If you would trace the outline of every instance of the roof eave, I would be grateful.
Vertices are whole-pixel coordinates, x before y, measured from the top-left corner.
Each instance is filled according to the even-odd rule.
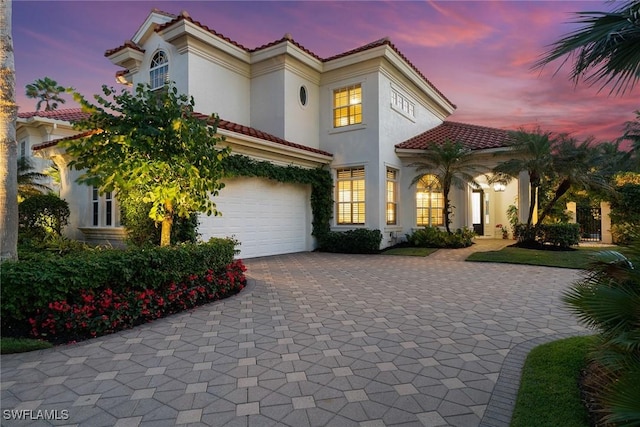
[[[144,52],[133,48],[129,46],[126,46],[122,49],[118,50],[110,55],[106,56],[114,65],[117,65],[129,70],[130,73],[134,73],[138,71],[141,64],[144,59]]]
[[[288,55],[296,59],[318,72],[323,72],[323,63],[319,60],[287,40],[283,40],[282,42],[272,46],[251,52],[251,62],[252,64],[264,61],[280,55]]]
[[[162,28],[157,32],[164,40],[177,46],[179,51],[188,47],[188,37],[192,37],[200,40],[210,46],[226,53],[248,64],[250,61],[250,54],[244,49],[218,37],[200,26],[186,19],[181,19],[168,26]],[[185,36],[187,36],[187,42],[185,43]]]
[[[246,135],[241,133],[218,128],[216,133],[225,136],[225,142],[251,150],[257,149],[271,154],[277,157],[289,159],[293,158],[306,164],[310,167],[325,165],[329,164],[333,160],[333,156],[323,154],[262,139]],[[243,155],[242,150],[238,151]]]

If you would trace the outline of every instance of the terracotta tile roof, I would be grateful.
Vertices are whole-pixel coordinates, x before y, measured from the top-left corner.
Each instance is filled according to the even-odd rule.
[[[62,142],[72,140],[83,138],[99,132],[98,130],[89,130],[91,131],[86,131],[78,134],[58,139],[37,144],[32,147],[32,150],[36,151],[39,150],[54,146]]]
[[[251,53],[259,51],[279,44],[287,41],[291,43],[303,51],[316,59],[320,61],[324,61],[324,59],[319,56],[299,43],[293,39],[291,35],[287,33],[280,39],[255,48],[250,50]]]
[[[250,50],[239,43],[219,33],[203,24],[198,21],[193,20],[187,12],[183,11],[179,15],[172,20],[164,24],[160,25],[155,28],[155,31],[158,32],[176,23],[184,20],[189,22],[199,27],[217,37],[228,42],[237,47],[248,52]]]
[[[443,144],[446,140],[461,142],[467,149],[476,150],[505,147],[509,145],[511,140],[510,131],[506,130],[448,121],[446,121],[438,126],[401,143],[396,145],[396,149],[407,149],[420,150],[425,149],[431,144]]]
[[[457,108],[434,84],[430,82],[418,68],[391,42],[389,38],[385,37],[354,49],[333,56],[322,60],[327,62],[361,52],[385,45],[389,46],[403,61],[407,64],[430,86],[443,98],[455,108]]]
[[[27,119],[35,117],[38,117],[71,122],[74,122],[85,119],[90,115],[84,112],[79,108],[73,109],[64,109],[49,111],[41,111],[18,113],[18,118]]]
[[[118,47],[105,51],[104,56],[107,57],[127,48],[131,48],[140,52],[144,53],[145,51],[144,49],[132,41],[131,40],[127,40],[124,44]]]
[[[254,128],[242,125],[225,120],[219,120],[218,128],[272,142],[294,148],[327,156],[332,156],[332,154],[325,151],[303,145],[290,142]],[[33,150],[38,150],[54,146],[61,142],[85,137],[100,131],[96,130],[91,130],[79,134],[46,142],[40,144],[34,145]],[[203,120],[208,120],[209,116],[199,113],[194,113],[195,116]],[[22,113],[25,115],[34,113]],[[80,114],[86,115],[85,112]]]
[[[334,156],[330,153],[325,151],[299,144],[291,142],[267,133],[254,128],[221,119],[218,124],[218,128],[237,133],[276,143],[290,147],[299,149],[327,156]],[[204,120],[208,119],[208,116],[196,112],[196,116]]]
[[[224,40],[250,53],[256,52],[279,44],[286,41],[290,42],[311,56],[323,62],[327,62],[378,47],[383,45],[387,45],[392,49],[431,87],[450,104],[456,107],[440,90],[436,88],[408,58],[386,37],[356,48],[327,58],[322,58],[296,41],[288,33],[282,38],[252,49],[249,49],[237,42],[221,34],[201,23],[192,19],[184,10],[181,14],[171,21],[157,27],[156,32],[168,27],[182,20],[186,20],[196,25],[215,36]]]

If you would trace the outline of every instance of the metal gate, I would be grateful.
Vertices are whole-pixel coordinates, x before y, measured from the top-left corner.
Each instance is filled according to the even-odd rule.
[[[576,211],[576,221],[580,226],[581,241],[592,241],[594,242],[602,240],[601,213],[601,207],[581,206],[577,206]]]

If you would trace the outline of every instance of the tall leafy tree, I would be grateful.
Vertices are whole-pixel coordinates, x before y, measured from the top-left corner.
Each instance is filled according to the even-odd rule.
[[[16,130],[17,106],[15,102],[15,72],[12,35],[11,14],[12,0],[0,0],[0,261],[7,259],[17,259],[18,219],[17,194],[17,153]]]
[[[580,28],[566,35],[551,45],[548,51],[544,53],[541,59],[534,64],[534,68],[540,68],[560,58],[565,57],[561,66],[573,59],[571,77],[576,84],[582,79],[589,84],[599,83],[603,87],[611,84],[611,93],[615,92],[621,94],[632,89],[640,77],[640,1],[634,0],[614,3],[620,7],[610,12],[589,11],[576,13],[578,17],[575,23],[582,24]]]
[[[512,158],[496,166],[493,171],[496,174],[506,175],[512,177],[518,177],[521,171],[527,171],[530,183],[530,190],[529,205],[527,221],[527,228],[531,228],[539,191],[545,176],[552,171],[552,146],[556,138],[551,132],[545,132],[538,128],[532,131],[528,131],[521,129],[517,131],[511,132],[511,136],[513,152]]]
[[[83,172],[77,181],[99,187],[102,192],[115,191],[119,199],[142,193],[142,202],[150,204],[149,217],[162,225],[161,236],[161,246],[170,245],[170,236],[174,215],[185,218],[196,212],[205,212],[210,215],[219,213],[211,197],[217,195],[223,185],[220,181],[223,175],[222,160],[229,155],[229,149],[216,146],[224,139],[216,134],[218,118],[212,115],[207,122],[194,113],[194,99],[179,93],[173,85],[167,85],[164,89],[152,91],[148,85],[138,85],[133,92],[122,90],[119,94],[113,89],[103,85],[103,95],[95,95],[97,104],[92,104],[79,94],[73,96],[91,116],[75,125],[80,129],[94,130],[93,134],[83,139],[69,141],[66,147],[68,153],[75,158],[70,165]]]
[[[44,77],[43,79],[38,79],[32,83],[26,85],[26,97],[39,100],[36,106],[37,112],[41,109],[43,102],[45,105],[44,111],[52,111],[57,109],[59,104],[64,104],[66,100],[59,96],[62,93],[67,92],[66,88],[60,85],[54,80],[48,77]]]
[[[564,137],[557,140],[553,146],[552,161],[551,167],[556,176],[553,197],[545,205],[538,219],[538,224],[542,223],[546,217],[550,214],[557,203],[569,190],[597,191],[606,193],[613,190],[609,182],[610,177],[605,166],[610,162],[610,158],[603,159],[602,155],[612,154],[608,150],[604,150],[592,144],[593,140],[589,139],[579,143],[575,138]]]
[[[424,177],[430,174],[435,176],[441,184],[444,204],[443,209],[443,216],[446,229],[448,233],[451,233],[450,226],[450,216],[452,209],[450,198],[451,187],[454,186],[461,189],[466,185],[470,185],[475,188],[479,188],[479,185],[475,177],[487,170],[482,165],[475,163],[471,150],[467,149],[460,143],[446,140],[443,144],[432,143],[422,154],[421,160],[410,165],[411,167],[415,167],[418,174],[412,179],[411,186],[417,183]]]

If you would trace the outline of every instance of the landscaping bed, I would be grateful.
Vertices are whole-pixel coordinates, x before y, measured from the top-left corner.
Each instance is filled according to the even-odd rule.
[[[234,260],[236,242],[230,239],[214,239],[203,244],[184,244],[171,247],[149,247],[124,250],[87,250],[62,256],[42,256],[15,262],[4,262],[1,269],[2,325],[3,336],[40,338],[54,343],[78,341],[128,328],[237,293],[246,285],[245,268],[241,260]]]

